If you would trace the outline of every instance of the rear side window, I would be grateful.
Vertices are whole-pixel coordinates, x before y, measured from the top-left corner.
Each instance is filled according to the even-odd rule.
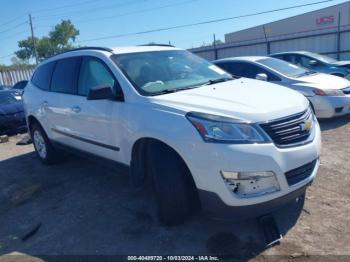
[[[55,65],[55,62],[50,62],[52,63],[47,63],[39,67],[38,67],[33,76],[32,79],[33,84],[37,86],[39,88],[43,90],[49,90],[52,73]]]
[[[112,88],[115,87],[116,81],[114,77],[107,67],[103,62],[98,59],[91,57],[84,57],[82,61],[80,72],[79,82],[78,89],[78,94],[86,96],[91,88],[96,86],[105,85],[110,85]]]
[[[242,67],[245,66],[241,64],[243,63],[231,62],[221,62],[223,63],[218,63],[217,65],[229,73],[236,76],[242,76]]]
[[[55,92],[71,94],[77,94],[77,85],[78,75],[81,58],[79,57],[73,57],[71,58],[64,59],[57,61],[53,74],[51,84],[51,91]]]
[[[217,64],[225,70],[233,75],[238,76],[250,78],[256,78],[256,75],[259,74],[263,73],[267,75],[268,77],[268,81],[281,81],[281,79],[264,69],[252,64],[241,62],[229,62],[222,64]]]

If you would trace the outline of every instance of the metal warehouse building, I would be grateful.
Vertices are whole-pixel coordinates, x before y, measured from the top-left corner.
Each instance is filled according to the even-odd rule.
[[[231,33],[225,34],[225,43],[221,45],[196,48],[189,50],[209,60],[219,59],[227,57],[251,55],[265,55],[276,52],[302,50],[310,51],[329,55],[335,58],[343,60],[350,59],[350,1],[344,3],[302,14],[251,28]]]

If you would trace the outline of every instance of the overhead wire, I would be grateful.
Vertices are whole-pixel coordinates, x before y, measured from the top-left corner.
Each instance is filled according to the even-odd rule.
[[[270,10],[258,12],[242,15],[230,17],[214,19],[213,20],[209,20],[193,23],[178,25],[171,26],[167,27],[152,29],[136,32],[120,34],[111,35],[88,39],[77,41],[77,43],[81,43],[95,41],[110,39],[116,38],[120,38],[130,36],[146,34],[157,32],[166,31],[170,30],[183,28],[197,26],[201,25],[221,22],[231,20],[249,17],[265,14],[281,11],[293,9],[303,7],[330,2],[334,0],[324,0],[322,1],[314,2],[306,4],[297,5],[281,8]]]

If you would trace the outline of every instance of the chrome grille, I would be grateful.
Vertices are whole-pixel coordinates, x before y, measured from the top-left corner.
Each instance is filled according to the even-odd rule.
[[[282,146],[280,147],[304,143],[310,136],[312,128],[305,128],[305,123],[312,121],[312,125],[314,125],[313,118],[313,112],[309,109],[305,111],[288,117],[270,121],[266,123],[260,124],[262,128],[269,136],[277,146]]]

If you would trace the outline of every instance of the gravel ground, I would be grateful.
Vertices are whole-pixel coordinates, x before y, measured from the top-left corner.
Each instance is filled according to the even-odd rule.
[[[280,244],[269,248],[265,246],[264,235],[256,219],[239,222],[217,221],[201,216],[192,217],[185,225],[168,228],[162,227],[156,219],[154,201],[149,188],[137,191],[130,187],[126,171],[112,169],[91,161],[71,156],[56,166],[44,166],[36,158],[32,145],[20,146],[15,144],[22,136],[11,137],[9,142],[0,144],[0,255],[16,252],[26,255],[19,257],[21,261],[41,261],[29,256],[56,255],[113,255],[117,254],[132,255],[164,255],[171,254],[192,255],[196,254],[219,255],[225,254],[242,259],[251,259],[262,261],[274,259],[295,260],[300,261],[311,258],[337,261],[350,259],[350,116],[321,122],[323,142],[320,170],[312,186],[308,189],[305,202],[292,203],[273,214],[284,237]],[[12,261],[18,256],[1,256],[0,261]]]

